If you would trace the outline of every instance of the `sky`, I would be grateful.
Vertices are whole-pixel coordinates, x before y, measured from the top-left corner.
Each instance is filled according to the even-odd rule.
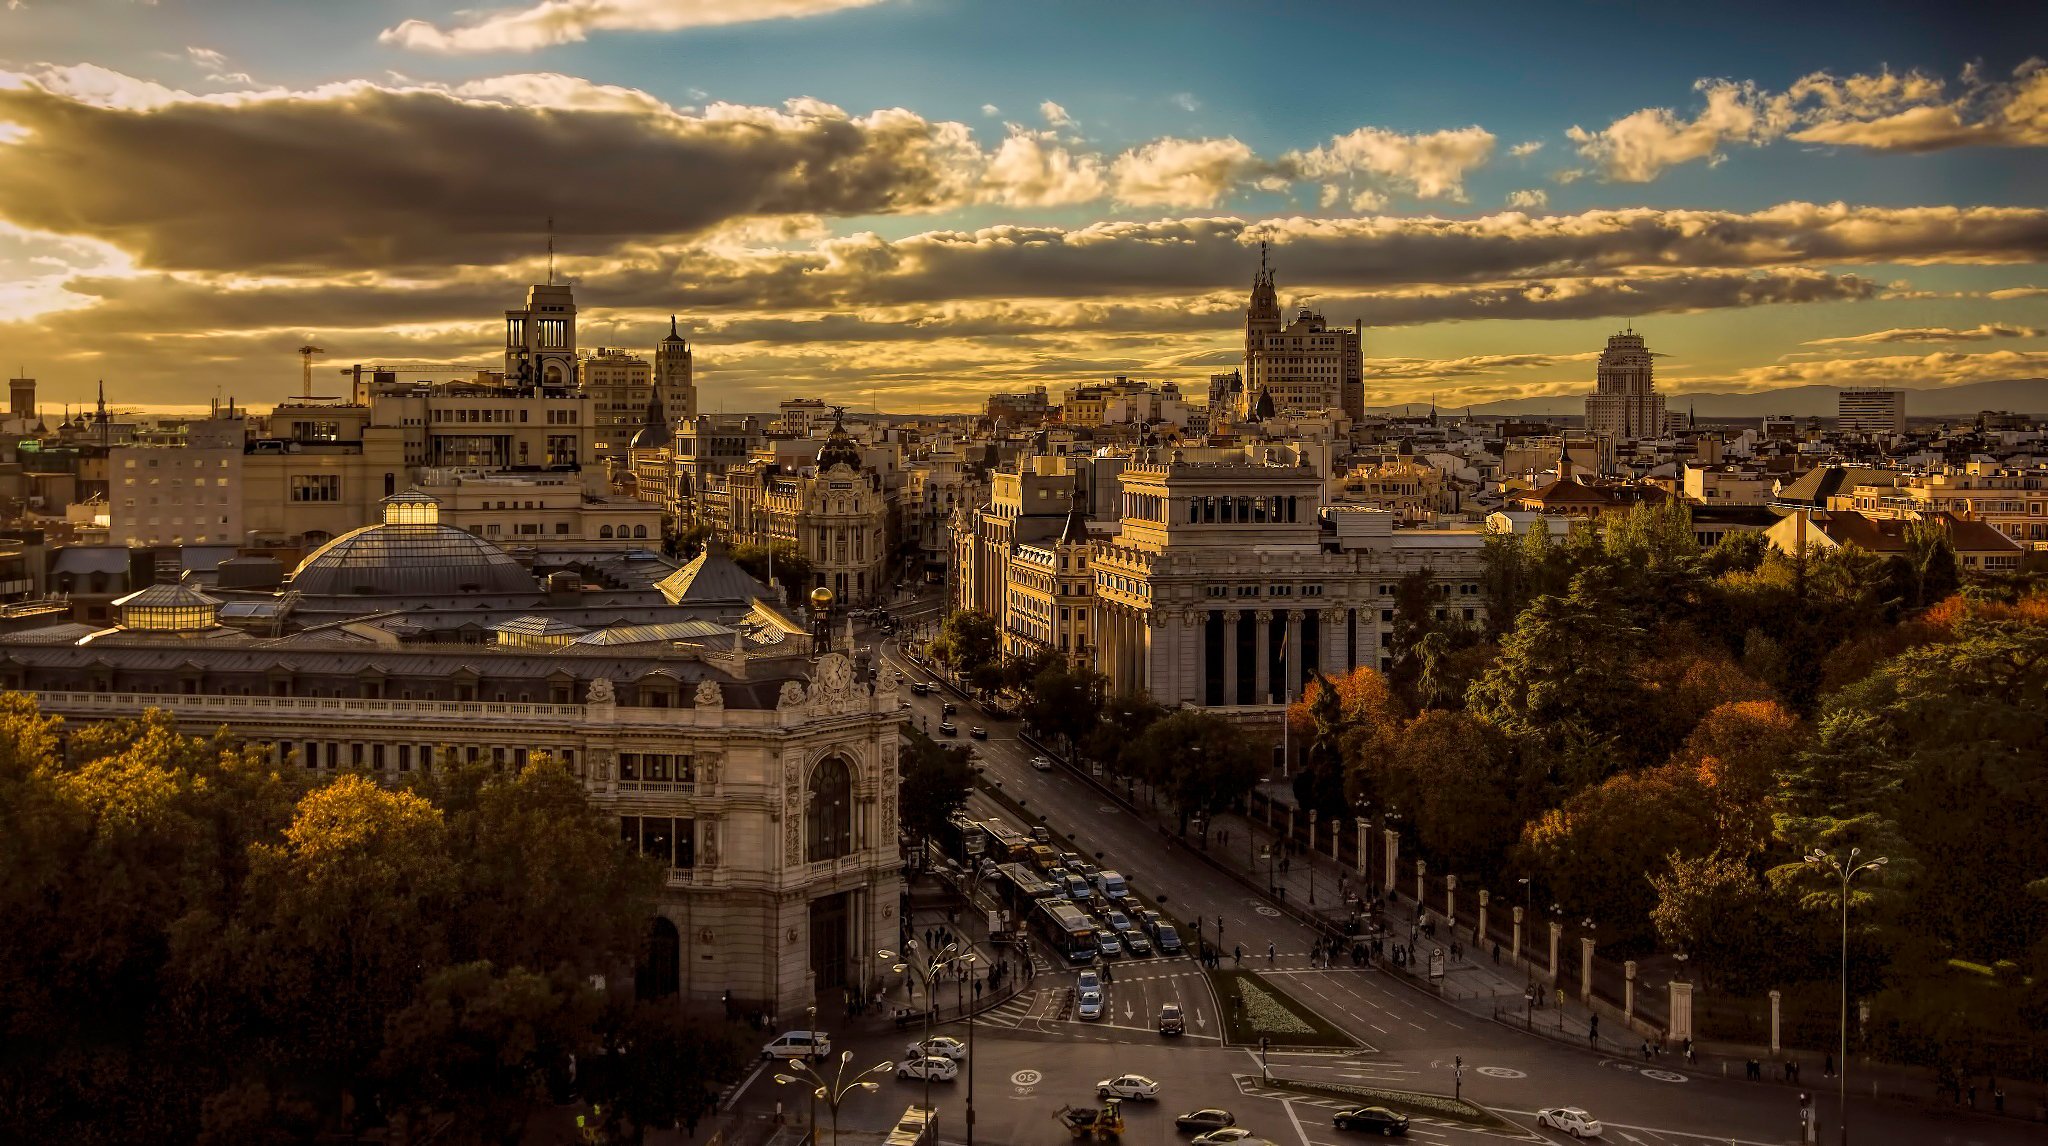
[[[324,368],[387,360],[498,365],[502,312],[547,275],[551,219],[558,279],[576,285],[581,343],[651,350],[674,313],[695,347],[702,410],[760,410],[799,395],[926,413],[978,407],[986,393],[1128,376],[1193,385],[1238,363],[1246,291],[1266,242],[1283,303],[1366,324],[1367,403],[1468,403],[1587,392],[1604,337],[1632,324],[1659,354],[1659,388],[1678,395],[1821,384],[1932,387],[2048,374],[2048,5],[1945,4],[1306,3],[1209,0],[512,0],[503,7],[425,0],[0,0],[0,364],[38,378],[46,405],[88,401],[102,379],[115,406],[152,409],[231,396],[257,408],[298,393],[302,343],[327,349]]]

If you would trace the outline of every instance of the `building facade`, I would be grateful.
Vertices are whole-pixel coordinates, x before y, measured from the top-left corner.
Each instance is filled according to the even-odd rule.
[[[1610,336],[1596,366],[1596,393],[1586,398],[1585,428],[1612,441],[1660,437],[1666,432],[1668,423],[1664,396],[1654,391],[1653,358],[1641,335],[1631,329]]]
[[[1906,394],[1904,390],[1884,389],[1845,389],[1837,393],[1837,428],[1844,434],[1894,435],[1903,434],[1906,428]]]
[[[1363,417],[1362,320],[1348,330],[1327,325],[1323,315],[1306,307],[1298,308],[1291,321],[1284,321],[1278,304],[1273,272],[1265,264],[1262,253],[1261,268],[1256,275],[1246,311],[1243,382],[1234,416],[1243,420],[1258,415],[1261,395],[1269,399],[1274,412],[1312,413],[1336,408],[1354,420]],[[1211,376],[1212,401],[1218,378]]]

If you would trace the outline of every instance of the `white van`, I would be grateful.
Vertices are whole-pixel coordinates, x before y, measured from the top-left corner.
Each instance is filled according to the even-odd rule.
[[[822,1061],[832,1053],[829,1033],[821,1031],[791,1031],[783,1034],[766,1045],[762,1052],[762,1059],[784,1059],[809,1058],[814,1061]]]
[[[1094,881],[1096,887],[1104,897],[1112,901],[1119,900],[1129,892],[1124,876],[1112,870],[1105,870],[1095,874]]]

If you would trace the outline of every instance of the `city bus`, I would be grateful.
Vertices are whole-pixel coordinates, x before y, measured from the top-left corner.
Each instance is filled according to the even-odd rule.
[[[1049,949],[1058,952],[1070,963],[1079,964],[1093,963],[1098,953],[1095,926],[1089,917],[1064,898],[1048,898],[1038,900],[1032,917]]]
[[[1034,912],[1038,899],[1060,897],[1061,890],[1022,863],[998,864],[997,875],[988,884],[995,897],[1010,914],[1011,919],[1020,920]]]
[[[1027,859],[1033,839],[992,818],[981,824],[985,842],[985,854],[998,863],[1009,863]]]
[[[987,837],[980,822],[971,819],[962,813],[955,813],[939,831],[935,837],[943,853],[952,860],[971,870],[977,866],[986,849]]]

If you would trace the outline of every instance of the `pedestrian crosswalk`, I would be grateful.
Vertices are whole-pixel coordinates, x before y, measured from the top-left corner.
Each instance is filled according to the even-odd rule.
[[[1037,990],[1019,992],[1010,1000],[977,1016],[975,1022],[1015,1029],[1022,1022],[1033,1017],[1042,1000],[1052,992]]]
[[[1243,1096],[1290,1102],[1295,1105],[1337,1110],[1368,1104],[1362,1099],[1343,1099],[1311,1095],[1265,1086],[1261,1077],[1254,1075],[1233,1075],[1239,1090]],[[1409,1113],[1410,1125],[1450,1127],[1470,1133],[1475,1133],[1517,1141],[1546,1141],[1526,1132],[1512,1134],[1462,1121]]]

